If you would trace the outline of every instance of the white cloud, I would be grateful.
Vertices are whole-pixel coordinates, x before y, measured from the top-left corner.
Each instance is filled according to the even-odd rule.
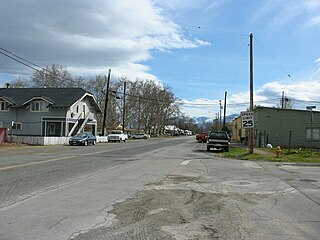
[[[306,25],[307,26],[313,27],[314,26],[320,26],[320,16],[315,16],[317,17],[314,17],[307,22]]]
[[[267,22],[272,29],[281,29],[293,21],[297,19],[297,24],[307,26],[315,26],[319,24],[319,18],[318,13],[320,9],[320,1],[316,0],[293,1],[283,0],[267,0],[263,1],[259,8],[260,9],[252,18],[254,22],[261,20],[265,21],[266,18],[270,19]]]
[[[67,67],[75,73],[80,73],[85,75],[103,73],[106,68],[111,68],[117,73],[128,74],[129,77],[134,79],[138,77],[155,79],[156,77],[149,73],[150,68],[141,62],[151,59],[151,50],[157,49],[162,51],[184,48],[195,48],[207,45],[208,43],[196,38],[187,38],[182,32],[179,26],[163,13],[165,12],[150,0],[123,1],[99,0],[92,2],[84,0],[79,0],[75,2],[62,0],[52,1],[41,1],[31,0],[27,1],[17,0],[4,0],[1,4],[0,13],[1,29],[0,41],[1,45],[23,57],[42,66],[46,66],[56,63]],[[13,70],[11,60],[1,58],[0,61],[2,73],[13,73],[27,69],[18,63]]]
[[[320,108],[320,98],[319,94],[320,90],[320,80],[314,80],[312,81],[303,81],[296,83],[287,84],[278,82],[271,82],[265,84],[254,92],[254,105],[259,105],[269,107],[275,107],[279,106],[283,90],[286,97],[293,100],[294,104],[294,108],[304,109],[308,102],[318,102],[319,106],[316,108]],[[193,117],[205,116],[210,117],[215,116],[215,113],[219,112],[219,100],[201,99],[196,99],[194,100],[184,100],[183,111],[187,115]],[[248,109],[250,105],[249,102],[249,92],[241,92],[227,97],[227,115],[239,113]]]

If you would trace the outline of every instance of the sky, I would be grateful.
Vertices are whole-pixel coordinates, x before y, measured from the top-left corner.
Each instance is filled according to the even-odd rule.
[[[66,68],[75,76],[93,77],[101,74],[105,76],[110,68],[114,79],[125,76],[132,81],[138,79],[149,79],[170,87],[181,104],[183,113],[191,117],[207,116],[214,119],[220,110],[220,101],[224,106],[224,97],[227,96],[227,116],[247,110],[249,106],[249,34],[253,34],[253,67],[254,104],[270,107],[279,106],[282,93],[290,100],[293,108],[304,109],[308,106],[316,106],[316,110],[320,110],[320,0],[124,0],[120,1],[102,0],[89,1],[85,0],[0,0],[0,87],[19,77],[30,78],[34,70],[3,55],[12,53],[42,67],[58,64]]]

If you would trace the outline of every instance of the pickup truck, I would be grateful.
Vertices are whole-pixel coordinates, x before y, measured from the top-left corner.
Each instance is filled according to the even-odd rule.
[[[108,142],[119,142],[123,141],[124,142],[128,139],[128,135],[126,133],[122,133],[124,132],[120,130],[114,130],[106,137],[108,138]]]
[[[206,143],[208,139],[208,133],[203,133],[199,134],[196,134],[196,139],[198,143],[203,143],[201,142]]]
[[[230,145],[230,137],[229,137],[227,132],[223,131],[211,131],[208,138],[207,149],[207,151],[210,151],[211,148],[217,149],[221,149],[227,152],[229,151]]]

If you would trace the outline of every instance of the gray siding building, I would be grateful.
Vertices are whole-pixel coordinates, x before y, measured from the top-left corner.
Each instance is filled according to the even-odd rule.
[[[259,107],[254,110],[255,128],[255,145],[258,147],[262,147],[269,143],[274,146],[289,147],[290,141],[291,138],[291,147],[300,148],[300,147],[311,148],[320,148],[320,111],[302,110]]]
[[[101,111],[93,95],[80,88],[0,88],[0,127],[8,128],[10,134],[21,136],[70,136],[89,128],[91,133],[96,135],[97,131],[97,116]]]

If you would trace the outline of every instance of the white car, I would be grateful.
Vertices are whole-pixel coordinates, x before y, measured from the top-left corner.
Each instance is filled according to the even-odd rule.
[[[128,139],[128,135],[126,133],[122,133],[124,132],[120,130],[114,130],[106,137],[108,138],[108,142],[119,142],[123,141],[124,142]]]
[[[132,139],[146,139],[150,138],[150,135],[143,133],[137,133],[139,134],[134,134],[132,135]]]

